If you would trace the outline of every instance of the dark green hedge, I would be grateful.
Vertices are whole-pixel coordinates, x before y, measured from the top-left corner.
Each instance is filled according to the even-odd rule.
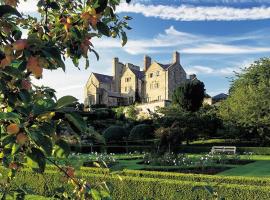
[[[185,200],[195,200],[198,194],[201,199],[206,199],[208,194],[206,191],[199,190],[192,193],[192,188],[196,186],[214,185],[214,187],[219,194],[227,199],[233,200],[237,199],[250,200],[258,199],[263,200],[270,199],[270,187],[264,186],[260,186],[242,185],[221,183],[217,185],[216,183],[207,183],[203,182],[175,180],[171,179],[138,177],[121,175],[122,179],[121,180],[115,176],[105,176],[102,174],[94,174],[89,172],[83,171],[82,174],[83,178],[94,184],[99,183],[102,181],[106,181],[111,188],[111,194],[113,199],[122,200],[140,200],[144,198],[158,200],[170,199]],[[62,178],[60,173],[55,171],[47,171],[44,175],[32,173],[28,170],[19,172],[13,181],[18,185],[27,184],[36,194],[50,196],[54,195],[54,190],[62,185],[68,189],[70,189],[67,185],[65,180]]]
[[[246,152],[251,152],[256,155],[270,155],[270,147],[237,147],[236,152],[239,154],[244,154]],[[179,152],[186,153],[205,153],[209,153],[211,150],[212,146],[196,146],[191,145],[189,146],[183,146],[179,147]],[[219,145],[217,146],[221,146],[223,145]]]
[[[270,155],[270,148],[268,147],[237,147],[237,153],[243,154],[245,152],[252,152],[253,154],[260,155]]]
[[[270,178],[264,178],[246,177],[226,176],[205,175],[197,174],[184,174],[178,173],[150,171],[134,170],[129,170],[125,169],[123,172],[123,175],[128,176],[140,177],[149,178],[168,179],[184,181],[197,182],[208,182],[213,183],[213,182],[217,183],[236,184],[242,185],[265,186],[270,186]]]

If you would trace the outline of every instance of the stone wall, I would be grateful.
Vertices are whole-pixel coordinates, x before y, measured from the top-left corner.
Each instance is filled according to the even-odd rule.
[[[121,95],[125,97],[132,98],[132,102],[128,102],[130,103],[133,103],[135,100],[135,95],[137,87],[137,79],[134,73],[128,68],[124,71],[124,72],[121,78]]]
[[[100,86],[99,82],[93,74],[89,77],[89,78],[86,85],[85,84],[85,89],[84,93],[85,92],[84,96],[85,100],[85,103],[96,104],[97,102],[97,89],[101,87]]]
[[[167,100],[172,100],[172,95],[175,89],[182,83],[187,80],[187,76],[185,72],[181,66],[181,65],[177,63],[172,66],[168,68],[168,93]]]
[[[154,112],[159,108],[161,108],[169,106],[171,103],[172,102],[165,100],[161,100],[163,101],[159,101],[146,103],[136,105],[136,109],[137,109],[139,113],[138,118],[148,118],[150,115],[149,110],[150,112]]]
[[[167,76],[166,75],[166,71],[162,68],[156,63],[152,63],[150,67],[148,69],[145,74],[145,94],[144,101],[147,102],[155,101],[160,100],[164,100],[166,99],[166,95],[168,88],[166,87],[168,87],[166,83]]]

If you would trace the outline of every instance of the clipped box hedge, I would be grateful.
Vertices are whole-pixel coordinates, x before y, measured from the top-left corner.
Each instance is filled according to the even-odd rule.
[[[225,176],[209,175],[197,174],[193,174],[175,173],[167,172],[149,171],[135,170],[131,170],[125,169],[122,174],[126,176],[140,177],[149,178],[166,179],[184,181],[197,182],[201,182],[218,183],[246,185],[261,186],[270,186],[270,178],[263,178],[247,177]]]
[[[195,153],[193,154],[209,153],[211,150],[212,146],[215,146],[209,144],[209,146],[189,145],[191,146],[181,146],[178,148],[179,152],[184,153]],[[239,147],[236,145],[236,150],[237,154],[243,154],[249,152],[251,152],[256,155],[270,155],[270,147]],[[224,146],[222,145],[216,145],[219,146]],[[235,145],[231,145],[231,146],[235,146]]]
[[[234,200],[236,199],[251,200],[258,199],[262,200],[270,199],[270,187],[266,186],[242,185],[222,183],[218,184],[214,182],[209,181],[209,183],[203,182],[197,182],[194,180],[187,181],[183,180],[159,178],[153,178],[121,175],[121,180],[115,176],[105,176],[100,173],[91,173],[91,169],[87,171],[82,171],[81,176],[94,185],[102,181],[106,181],[110,187],[113,199],[122,200],[140,200],[144,198],[158,200],[170,199],[189,200],[194,200],[198,195],[200,199],[206,199],[208,196],[208,192],[201,190],[191,191],[196,186],[201,186],[212,185],[217,192],[227,200],[230,199]],[[56,188],[62,186],[69,190],[70,189],[65,180],[59,172],[51,170],[47,170],[45,174],[37,174],[25,169],[24,171],[19,172],[13,181],[18,185],[26,184],[33,191],[38,195],[53,196]]]

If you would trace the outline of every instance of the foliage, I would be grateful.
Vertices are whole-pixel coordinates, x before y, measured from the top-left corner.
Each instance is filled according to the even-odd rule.
[[[219,108],[219,114],[222,119],[237,126],[244,127],[250,136],[252,134],[253,138],[260,138],[262,142],[270,142],[270,102],[269,98],[270,94],[270,59],[264,58],[256,61],[247,68],[242,71],[242,73],[236,75],[236,79],[232,83],[229,93],[229,97],[224,101],[221,104]]]
[[[173,105],[174,104],[175,104],[179,106],[183,109],[185,110],[194,112],[198,110],[202,105],[205,94],[204,83],[198,80],[199,79],[195,79],[193,80],[184,82],[177,88],[175,90],[172,96]]]
[[[240,161],[240,157],[241,156],[237,155],[215,154],[207,153],[206,154],[194,157],[189,156],[186,154],[178,154],[171,152],[167,152],[162,155],[156,154],[145,154],[144,159],[144,163],[154,166],[169,166],[190,167],[198,167],[202,168],[206,166],[220,165],[229,164],[233,161],[233,163],[239,163]]]
[[[210,175],[196,174],[185,174],[181,173],[165,172],[152,171],[134,170],[125,169],[121,175],[130,176],[149,178],[161,179],[176,180],[181,181],[200,182],[217,183],[242,185],[261,186],[270,186],[270,182],[269,178],[258,177],[254,177],[232,176],[226,176],[214,175],[208,176]]]
[[[123,141],[125,137],[126,138],[128,137],[128,133],[123,127],[119,126],[118,126],[112,125],[114,126],[111,126],[104,131],[103,135],[105,139],[105,140],[107,143],[110,142],[114,142]]]
[[[159,145],[158,152],[164,153],[165,152],[175,152],[177,146],[181,145],[183,138],[183,133],[179,127],[177,123],[173,123],[171,127],[165,128],[160,128],[155,131],[155,137],[159,139]]]
[[[126,106],[124,110],[125,117],[128,119],[135,120],[137,119],[138,111],[139,110],[137,110],[135,105],[129,105],[131,106]]]
[[[18,169],[27,166],[40,173],[44,172],[47,162],[52,162],[59,167],[60,171],[66,175],[69,181],[73,181],[75,192],[71,194],[70,198],[83,199],[92,198],[96,199],[94,190],[88,187],[88,183],[74,177],[74,169],[66,167],[60,167],[48,157],[67,157],[70,151],[69,146],[61,134],[63,130],[78,134],[84,133],[86,129],[86,123],[76,110],[80,110],[82,106],[77,103],[77,99],[71,96],[67,96],[57,99],[54,90],[50,88],[37,86],[32,83],[32,79],[41,79],[44,71],[61,69],[65,71],[64,59],[68,58],[72,60],[75,66],[79,68],[79,59],[86,58],[86,69],[89,65],[88,52],[94,53],[98,59],[98,55],[94,50],[92,42],[95,37],[99,38],[103,36],[112,37],[121,37],[123,46],[127,41],[125,30],[130,29],[126,20],[132,19],[126,16],[122,19],[114,13],[120,1],[116,0],[112,1],[103,0],[75,1],[70,0],[48,1],[41,0],[37,2],[38,14],[34,16],[22,15],[16,8],[19,0],[0,0],[0,104],[1,108],[0,119],[0,145],[3,149],[0,154],[3,165],[10,169],[8,184]],[[5,199],[11,185],[7,184],[1,199]],[[68,197],[63,192],[64,198]]]
[[[142,141],[153,138],[153,127],[149,126],[151,125],[145,124],[140,124],[135,126],[134,126],[131,131],[129,135],[129,140],[144,140]]]
[[[142,199],[145,197],[155,199],[178,199],[193,200],[199,195],[199,199],[206,199],[212,197],[205,191],[192,191],[192,188],[199,186],[208,186],[212,187],[222,196],[226,199],[238,199],[240,195],[241,198],[249,200],[256,199],[269,199],[269,180],[264,178],[247,178],[237,177],[215,176],[182,174],[161,172],[154,172],[125,170],[124,174],[121,174],[121,179],[116,175],[105,176],[105,180],[111,185],[111,193],[113,198],[121,200],[128,199]],[[31,187],[37,193],[49,196],[54,195],[57,188],[60,186],[68,187],[62,182],[64,181],[58,173],[53,171],[49,171],[43,175],[35,174],[31,172],[25,172],[21,171],[16,178],[17,183],[21,185],[25,183]],[[81,174],[81,176],[89,182],[97,183],[104,179],[104,173],[96,173],[96,174],[87,172]],[[48,190],[44,190],[47,186]],[[39,180],[38,182],[33,180]]]
[[[137,118],[138,112],[135,105],[130,105],[128,106],[122,106],[114,108],[113,107],[113,111],[114,111],[117,118],[118,119],[122,119],[122,120],[126,118],[127,119],[132,120],[136,120]]]
[[[90,144],[88,143],[95,144],[105,144],[105,137],[104,139],[103,135],[99,134],[98,132],[94,130],[94,128],[90,126],[91,127],[88,127],[86,131],[81,137],[80,145],[81,144]]]
[[[221,120],[217,117],[215,108],[202,108],[196,112],[189,112],[181,109],[177,106],[169,106],[171,107],[162,108],[158,110],[159,115],[154,118],[155,123],[160,127],[169,127],[173,125],[178,128],[179,132],[182,136],[182,139],[187,141],[187,143],[197,138],[205,138],[212,137],[216,136],[218,130],[222,125]]]
[[[168,153],[166,153],[162,155],[154,154],[149,154],[149,153],[144,156],[144,163],[155,166],[185,166],[190,165],[190,159],[184,154],[177,154],[166,152]]]
[[[123,119],[125,117],[124,112],[125,107],[124,106],[120,106],[120,107],[113,108],[113,110],[115,113],[117,119]]]

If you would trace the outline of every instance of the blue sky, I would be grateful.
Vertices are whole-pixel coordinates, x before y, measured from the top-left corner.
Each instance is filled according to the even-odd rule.
[[[205,83],[206,90],[211,96],[222,92],[227,93],[230,83],[230,77],[233,77],[234,71],[238,71],[242,68],[247,66],[255,60],[261,57],[268,57],[270,53],[270,0],[133,0],[131,5],[123,4],[117,9],[119,16],[128,15],[134,17],[130,24],[133,29],[128,32],[129,42],[123,49],[119,43],[121,41],[105,38],[93,42],[100,55],[100,61],[97,62],[94,55],[90,55],[90,68],[84,71],[83,62],[81,64],[81,70],[77,70],[69,61],[66,63],[68,68],[66,74],[61,71],[53,72],[46,72],[44,78],[39,83],[56,88],[58,97],[70,94],[83,101],[83,89],[84,85],[92,71],[111,75],[111,62],[113,57],[119,57],[120,61],[127,63],[127,62],[142,66],[144,54],[149,55],[152,59],[162,63],[171,63],[173,51],[179,51],[181,55],[181,64],[188,74],[193,73],[197,74],[197,77]],[[30,12],[33,8],[26,4],[20,8]]]

